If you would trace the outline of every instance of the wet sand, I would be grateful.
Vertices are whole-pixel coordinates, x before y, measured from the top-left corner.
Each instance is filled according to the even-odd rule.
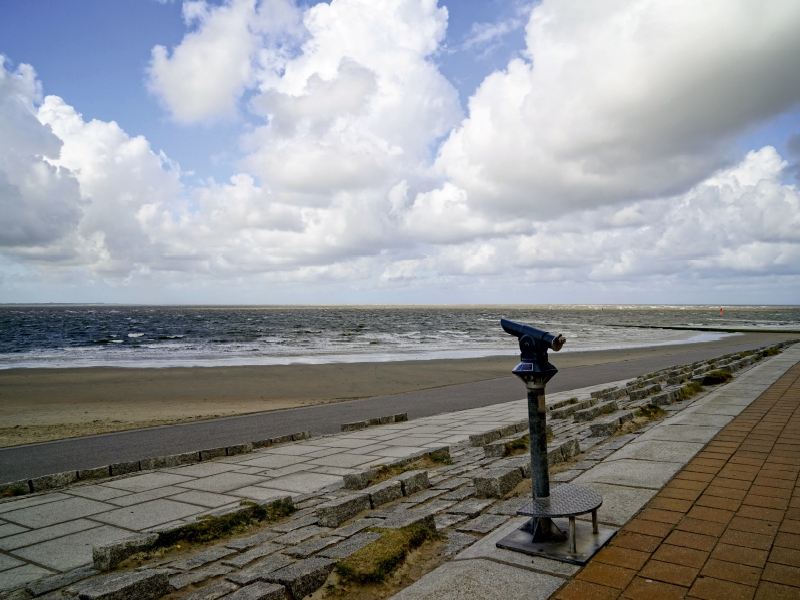
[[[328,403],[508,377],[517,360],[517,355],[449,360],[417,360],[376,363],[347,363],[305,365],[128,369],[124,368],[25,369],[0,370],[0,447],[10,446],[174,423]],[[560,369],[676,354],[703,349],[719,349],[720,354],[726,354],[726,348],[750,344],[754,347],[797,336],[790,334],[747,334],[730,336],[714,342],[604,351],[550,353],[551,362]]]

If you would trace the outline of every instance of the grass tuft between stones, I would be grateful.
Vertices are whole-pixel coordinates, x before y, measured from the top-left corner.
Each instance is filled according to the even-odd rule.
[[[651,403],[644,406],[640,407],[636,414],[639,416],[644,417],[650,420],[655,420],[664,416],[668,413],[659,406]]]
[[[397,568],[402,564],[409,551],[420,546],[426,541],[432,539],[437,539],[442,535],[431,529],[421,525],[411,525],[397,530],[375,529],[370,530],[384,532],[383,536],[359,550],[349,557],[339,562],[335,568],[336,572],[343,580],[361,584],[381,582]]]
[[[705,374],[702,383],[704,385],[715,385],[724,383],[733,378],[731,373],[725,371],[715,370]]]
[[[505,456],[511,456],[523,453],[529,449],[529,442],[530,436],[528,434],[516,439],[505,443]]]
[[[684,400],[691,398],[696,395],[706,390],[699,381],[692,381],[686,385],[681,388],[681,399]]]
[[[171,546],[179,542],[204,543],[240,533],[254,525],[273,522],[283,519],[297,510],[291,502],[280,501],[265,505],[261,505],[247,501],[243,501],[241,506],[249,506],[250,510],[236,512],[228,515],[218,516],[205,515],[199,518],[197,522],[186,525],[172,531],[161,533],[155,545],[156,548]]]

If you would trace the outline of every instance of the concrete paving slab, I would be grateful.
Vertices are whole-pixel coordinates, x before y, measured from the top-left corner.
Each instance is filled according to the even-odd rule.
[[[11,556],[0,554],[0,572],[25,564],[24,562],[15,558]]]
[[[290,492],[305,493],[311,493],[329,485],[336,483],[341,483],[342,479],[338,476],[328,475],[319,475],[314,477],[310,477],[306,474],[299,473],[273,479],[266,484],[271,489],[285,490]]]
[[[250,466],[261,467],[265,469],[276,469],[300,463],[306,462],[307,458],[296,456],[285,456],[265,453],[264,455],[240,463],[241,465]]]
[[[238,500],[247,499],[259,502],[265,502],[272,499],[286,497],[288,491],[256,486],[250,486],[231,491],[229,495],[237,497]]]
[[[601,522],[617,526],[622,526],[633,516],[656,494],[657,490],[629,487],[593,482],[584,484],[602,495],[603,499],[603,504],[598,511],[598,518]],[[585,515],[585,520],[591,520],[591,515]]]
[[[374,454],[382,458],[403,458],[415,453],[424,451],[426,449],[421,446],[412,446],[408,447],[396,446],[388,446]]]
[[[0,592],[12,590],[19,588],[30,582],[52,574],[52,572],[34,565],[27,564],[4,572],[0,578]]]
[[[198,477],[206,477],[226,472],[240,471],[241,465],[232,464],[215,461],[211,462],[206,462],[173,468],[165,469],[161,472],[175,474],[193,478]]]
[[[92,485],[74,486],[69,489],[69,495],[76,496],[100,501],[104,501],[129,494],[126,490],[107,487],[103,485],[96,484]]]
[[[238,502],[242,499],[234,496],[211,493],[203,491],[191,490],[193,491],[185,491],[169,497],[170,500],[203,506],[203,507],[216,508],[232,503]]]
[[[118,509],[98,515],[93,519],[106,523],[135,531],[139,531],[203,512],[202,508],[196,506],[164,499],[159,499],[153,501]]]
[[[99,526],[95,522],[84,519],[79,519],[43,528],[32,530],[19,534],[0,539],[0,549],[9,551],[19,548],[80,531],[93,528]]]
[[[681,425],[670,425],[662,427],[655,428],[643,434],[639,437],[639,441],[653,440],[657,440],[677,442],[687,442],[691,443],[696,442],[705,444],[713,438],[719,431],[717,428],[697,426]]]
[[[600,464],[579,476],[572,482],[578,484],[586,484],[590,482],[617,484],[632,487],[659,489],[668,482],[675,473],[683,467],[682,463],[659,462],[625,459],[621,459],[613,462]]]
[[[679,442],[656,440],[632,441],[608,457],[605,462],[626,459],[633,459],[663,462],[687,462],[699,452],[705,444],[685,441]]]
[[[256,485],[265,482],[267,478],[251,475],[227,472],[197,479],[179,484],[179,487],[215,493],[222,493],[248,486]]]
[[[92,547],[117,540],[131,535],[129,531],[109,526],[101,526],[95,528],[15,550],[14,555],[47,567],[63,572],[92,563]]]
[[[0,527],[0,538],[6,537],[27,531],[29,531],[28,528],[22,527],[22,526],[10,523],[3,523]]]
[[[18,498],[12,499],[4,502],[0,502],[0,514],[56,501],[69,499],[72,496],[59,492],[52,492],[35,496]]]
[[[720,429],[729,423],[734,418],[731,416],[723,415],[705,414],[697,412],[689,414],[680,414],[672,420],[671,425],[678,425],[676,424],[688,425],[713,427]]]
[[[443,565],[392,597],[392,600],[506,600],[510,598],[525,598],[529,600],[545,600],[565,582],[561,578],[480,559],[452,561]]]
[[[481,539],[470,547],[457,555],[454,560],[477,559],[484,559],[532,570],[541,571],[561,576],[570,576],[577,572],[580,567],[573,565],[540,557],[531,556],[497,547],[496,543],[513,531],[521,528],[529,519],[525,517],[519,517],[511,520],[487,536]]]
[[[58,523],[64,522],[107,511],[113,508],[112,505],[88,499],[70,497],[65,495],[65,499],[5,513],[3,519],[31,528],[43,528]]]
[[[136,493],[173,485],[191,480],[192,478],[187,476],[164,472],[153,472],[108,482],[104,484],[107,487],[116,488],[130,492]]]
[[[335,455],[311,459],[308,464],[313,465],[328,466],[350,468],[373,463],[380,459],[380,456],[370,455],[365,455],[345,453],[341,453]]]
[[[108,503],[119,507],[130,506],[176,494],[185,490],[183,488],[172,486],[154,489],[138,493],[130,494],[107,500]]]

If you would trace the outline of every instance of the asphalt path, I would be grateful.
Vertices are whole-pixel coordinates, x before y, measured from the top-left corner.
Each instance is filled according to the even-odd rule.
[[[525,388],[516,377],[510,377],[351,401],[134,430],[0,449],[0,483],[8,482],[71,470],[75,470],[152,457],[226,446],[274,437],[310,429],[315,436],[339,432],[341,424],[389,414],[406,413],[412,419],[512,401],[525,397]],[[559,374],[547,385],[548,392],[559,392],[633,377],[670,366],[685,364],[752,348],[759,344],[743,344],[721,348],[679,352],[675,354],[603,364],[560,369]],[[551,355],[551,361],[557,364],[557,355]]]

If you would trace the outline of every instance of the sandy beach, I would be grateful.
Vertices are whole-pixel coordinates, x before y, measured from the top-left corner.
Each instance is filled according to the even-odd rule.
[[[450,360],[413,360],[393,362],[308,365],[131,369],[127,368],[17,369],[0,371],[0,447],[4,447],[130,429],[378,396],[506,377],[517,362],[517,354],[505,356]],[[717,349],[723,355],[727,348],[744,344],[761,345],[788,338],[793,335],[747,333],[712,342],[603,351],[550,353],[552,363],[561,369],[675,354],[702,349]]]

